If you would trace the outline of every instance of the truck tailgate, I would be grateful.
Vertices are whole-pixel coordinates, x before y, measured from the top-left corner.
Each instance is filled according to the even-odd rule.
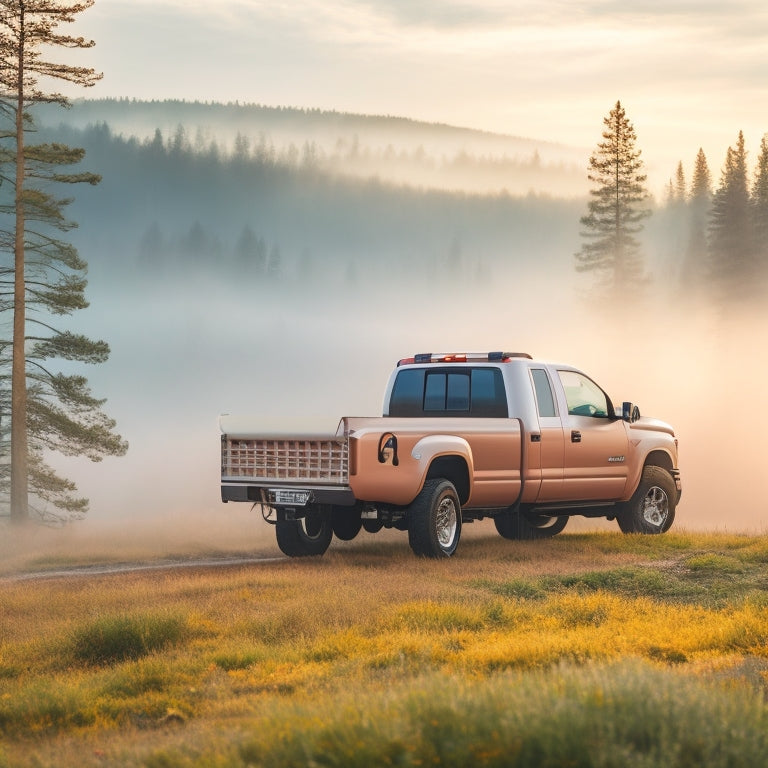
[[[255,437],[238,437],[224,434],[222,438],[222,460],[221,473],[223,482],[286,483],[347,486],[349,476],[349,457],[348,440],[342,436],[292,436],[266,435]]]

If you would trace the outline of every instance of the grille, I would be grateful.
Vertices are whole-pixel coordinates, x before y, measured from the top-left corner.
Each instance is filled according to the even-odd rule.
[[[223,443],[222,460],[222,476],[262,481],[274,481],[278,480],[307,483],[348,484],[348,444],[346,440],[322,439],[264,439],[225,439]]]

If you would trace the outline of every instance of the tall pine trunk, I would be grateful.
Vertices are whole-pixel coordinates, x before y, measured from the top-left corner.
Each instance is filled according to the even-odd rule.
[[[93,41],[56,32],[57,25],[71,23],[76,15],[93,5],[94,0],[3,0],[0,23],[2,114],[15,117],[15,125],[2,131],[4,159],[15,160],[15,230],[11,236],[14,262],[12,339],[3,341],[12,348],[11,381],[10,517],[14,523],[22,523],[35,514],[50,520],[76,519],[87,512],[87,499],[74,497],[75,483],[58,476],[43,458],[47,448],[68,455],[80,455],[96,461],[107,455],[124,455],[128,445],[113,430],[116,423],[100,410],[104,401],[93,396],[84,376],[51,371],[42,361],[60,359],[89,363],[105,362],[110,352],[107,343],[53,327],[35,314],[65,315],[88,306],[84,296],[86,263],[80,259],[75,248],[56,238],[56,231],[66,232],[75,225],[64,217],[63,210],[72,200],[55,196],[49,185],[85,183],[97,184],[101,177],[85,171],[63,172],[62,167],[76,165],[82,160],[85,151],[58,143],[28,144],[25,134],[35,130],[34,122],[27,108],[38,103],[69,104],[63,95],[38,89],[38,78],[53,78],[88,87],[102,77],[92,69],[45,60],[40,54],[58,46],[71,49],[93,47]],[[29,327],[45,328],[42,337],[29,338]]]
[[[21,523],[28,519],[28,469],[27,400],[25,340],[26,332],[25,250],[24,235],[25,229],[24,188],[24,83],[23,79],[24,69],[22,65],[24,50],[22,41],[19,51],[18,82],[18,95],[16,105],[16,178],[15,201],[14,292],[12,376],[11,455],[10,516],[13,522]],[[22,8],[21,27],[23,33],[24,17]],[[20,40],[25,40],[22,33]]]

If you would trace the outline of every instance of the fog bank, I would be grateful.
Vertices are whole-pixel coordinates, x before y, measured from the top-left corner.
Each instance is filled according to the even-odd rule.
[[[581,367],[604,387],[615,401],[632,400],[646,414],[672,423],[679,439],[684,493],[675,525],[691,530],[764,531],[768,519],[761,491],[762,438],[768,418],[759,405],[768,355],[757,339],[761,312],[725,320],[704,302],[673,308],[663,300],[598,317],[576,297],[572,286],[556,289],[542,273],[519,280],[505,274],[489,285],[440,284],[433,292],[417,287],[344,285],[258,291],[242,286],[225,291],[186,285],[180,293],[146,292],[140,308],[130,299],[113,301],[99,312],[99,330],[112,341],[113,358],[90,375],[95,390],[109,394],[108,409],[131,444],[128,456],[94,465],[75,459],[56,462],[92,501],[92,520],[173,520],[183,529],[186,520],[226,520],[242,511],[219,501],[219,413],[244,414],[268,431],[334,431],[342,415],[380,415],[386,379],[398,358],[425,351],[512,349]]]

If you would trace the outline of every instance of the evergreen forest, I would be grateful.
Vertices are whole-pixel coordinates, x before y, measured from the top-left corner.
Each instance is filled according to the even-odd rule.
[[[723,388],[717,355],[753,324],[742,324],[730,335],[722,331],[745,306],[760,309],[765,292],[765,156],[750,157],[736,138],[722,171],[719,158],[686,157],[664,193],[644,201],[650,212],[637,236],[643,278],[614,289],[617,304],[596,302],[588,275],[573,268],[589,189],[586,151],[579,160],[570,148],[404,120],[234,105],[77,101],[68,112],[46,106],[36,117],[38,140],[85,148],[82,170],[103,177],[98,187],[78,189],[67,213],[79,226],[67,235],[88,263],[88,308],[73,319],[72,330],[110,340],[111,360],[88,374],[130,446],[127,456],[94,468],[72,457],[55,465],[91,499],[92,514],[132,516],[196,508],[222,514],[218,491],[218,413],[252,414],[262,429],[333,431],[342,415],[375,415],[393,361],[414,352],[456,349],[513,348],[577,364],[592,372],[618,402],[632,398],[647,414],[665,417],[684,433],[689,446],[706,433],[701,406]],[[695,397],[683,385],[670,390],[666,376],[689,364],[696,366]],[[750,235],[740,261],[732,261],[727,239]],[[463,176],[484,180],[464,189],[452,173],[461,164]],[[700,524],[702,511],[692,504],[694,489],[685,497]],[[749,226],[730,225],[736,210]],[[738,473],[750,473],[750,462],[739,461]],[[612,349],[632,351],[616,359]]]
[[[534,194],[514,196],[504,191],[480,194],[391,182],[376,176],[366,178],[321,166],[316,149],[291,143],[279,149],[264,138],[238,134],[231,149],[223,147],[214,139],[189,138],[193,131],[179,124],[168,136],[158,129],[144,139],[117,134],[104,122],[78,129],[65,124],[41,129],[48,137],[86,148],[86,165],[102,174],[102,182],[97,191],[81,193],[72,205],[73,217],[81,223],[77,246],[98,256],[90,259],[92,282],[124,275],[142,281],[169,278],[186,280],[201,274],[221,282],[249,280],[254,287],[275,282],[298,284],[321,280],[348,285],[461,278],[476,281],[557,261],[559,254],[567,253],[578,225],[578,200]]]
[[[40,137],[86,148],[86,165],[104,177],[99,189],[81,193],[72,205],[73,218],[82,223],[75,239],[89,256],[91,280],[111,282],[117,274],[141,281],[169,278],[185,280],[203,274],[211,280],[265,285],[328,282],[343,286],[460,281],[475,285],[541,272],[574,290],[588,284],[572,275],[587,184],[585,170],[575,164],[572,148],[557,148],[445,126],[432,126],[405,120],[236,105],[114,101],[77,102],[69,113],[42,109]],[[748,167],[742,136],[728,152],[720,180],[714,161],[692,151],[691,184],[687,184],[682,160],[662,199],[648,199],[651,214],[640,237],[645,276],[655,294],[676,300],[711,289],[711,299],[722,303],[743,298],[745,287],[759,300],[766,263],[767,178],[765,141],[754,170]],[[482,193],[450,175],[461,164],[463,177],[484,178]],[[630,295],[641,294],[643,286],[631,284],[622,287]],[[413,169],[412,182],[403,181],[406,165]],[[135,132],[128,133],[133,111]],[[417,173],[431,168],[431,176]]]

